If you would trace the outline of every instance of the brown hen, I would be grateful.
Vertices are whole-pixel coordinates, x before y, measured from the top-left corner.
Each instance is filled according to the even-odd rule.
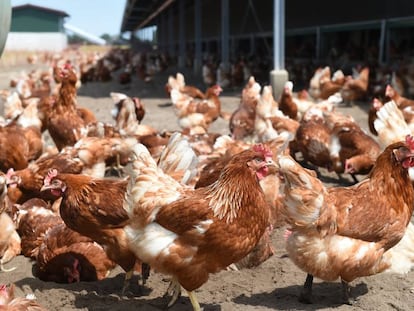
[[[387,254],[403,237],[411,218],[414,206],[414,190],[407,170],[414,166],[414,139],[408,135],[407,140],[389,145],[379,156],[367,179],[353,186],[326,188],[320,180],[303,168],[290,156],[279,157],[279,167],[284,179],[285,206],[284,210],[291,232],[287,239],[286,247],[290,258],[297,266],[308,274],[300,299],[304,302],[311,302],[313,276],[332,282],[340,277],[343,285],[344,302],[351,303],[352,301],[349,295],[348,283],[359,277],[377,274],[390,267],[391,263]]]
[[[134,152],[137,158],[133,165],[133,177],[124,206],[131,220],[125,230],[129,240],[130,247],[139,258],[158,271],[173,276],[169,292],[173,294],[169,306],[177,300],[182,286],[187,290],[194,310],[201,310],[194,291],[207,281],[210,273],[215,273],[246,256],[258,242],[268,226],[269,216],[269,209],[258,181],[267,175],[269,168],[274,165],[269,151],[261,146],[242,152],[234,156],[222,171],[218,180],[210,186],[194,189],[178,183],[160,170],[144,145],[135,145]]]
[[[68,283],[84,281],[94,281],[101,280],[107,277],[116,264],[108,258],[103,248],[88,237],[82,235],[70,229],[62,222],[47,230],[42,237],[37,250],[35,270],[35,275],[42,280],[60,283]]]

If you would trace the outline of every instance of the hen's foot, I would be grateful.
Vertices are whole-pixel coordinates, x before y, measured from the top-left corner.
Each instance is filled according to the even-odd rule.
[[[313,302],[312,292],[313,276],[310,274],[308,274],[303,288],[298,298],[299,302],[307,304],[312,304]]]
[[[346,281],[343,280],[341,281],[342,285],[342,302],[345,304],[352,305],[357,301],[350,295],[351,293],[351,289]]]
[[[200,311],[202,310],[200,306],[196,297],[195,293],[191,291],[188,291],[188,295],[190,300],[193,307],[193,310],[196,311]]]
[[[167,308],[169,308],[175,304],[177,300],[181,295],[181,286],[175,278],[173,278],[170,282],[169,286],[164,296],[171,296],[171,298],[168,304],[167,303]]]

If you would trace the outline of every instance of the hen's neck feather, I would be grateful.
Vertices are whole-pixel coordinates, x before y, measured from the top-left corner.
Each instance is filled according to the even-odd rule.
[[[399,213],[403,212],[404,207],[407,206],[411,217],[414,206],[414,190],[409,177],[407,169],[403,168],[401,164],[397,162],[392,153],[391,149],[388,150],[382,153],[378,158],[369,176],[371,187],[377,191],[380,196],[385,195],[389,198],[390,194],[397,201],[390,206]]]
[[[114,195],[119,195],[123,199],[126,189],[128,181],[126,180],[109,179],[109,178],[100,179],[91,177],[92,176],[77,174],[62,174],[57,177],[63,180],[67,186],[67,192],[66,197],[67,199],[70,195],[72,200],[73,199],[79,202],[84,198],[93,193],[99,193],[102,195],[110,195],[112,200]]]
[[[59,97],[58,106],[71,107],[75,107],[76,105],[76,98],[77,96],[76,91],[76,87],[68,83],[64,84],[63,84],[60,90]]]
[[[246,208],[257,200],[264,196],[257,178],[255,174],[252,170],[248,169],[246,164],[233,163],[226,166],[223,171],[218,180],[209,187],[207,192],[207,196],[210,200],[210,207],[213,211],[215,216],[220,219],[224,219],[227,223],[233,222],[238,216],[240,210]]]

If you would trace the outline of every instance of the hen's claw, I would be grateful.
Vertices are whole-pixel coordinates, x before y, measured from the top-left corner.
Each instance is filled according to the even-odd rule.
[[[167,303],[167,308],[169,308],[175,304],[177,300],[181,295],[181,286],[176,279],[172,279],[170,282],[169,286],[164,296],[171,296],[171,298],[168,304]]]

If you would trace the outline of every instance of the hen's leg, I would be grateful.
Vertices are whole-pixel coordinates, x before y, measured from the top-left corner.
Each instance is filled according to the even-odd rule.
[[[181,286],[177,280],[178,279],[173,278],[170,282],[169,286],[166,293],[165,293],[164,297],[168,295],[172,296],[171,297],[171,299],[168,304],[167,307],[168,308],[175,304],[177,300],[181,295]]]
[[[341,280],[342,286],[342,298],[344,303],[350,305],[354,305],[352,304],[356,301],[351,297],[350,296],[350,288],[347,281]]]
[[[149,278],[150,272],[150,265],[146,264],[147,263],[142,263],[141,266],[141,272],[142,280],[142,284],[145,285],[148,278]]]
[[[351,176],[353,179],[354,183],[358,183],[359,181],[356,176],[355,174],[351,174]]]
[[[134,270],[132,268],[131,270],[125,273],[125,277],[122,289],[122,293],[123,295],[128,287],[129,287],[130,281],[133,275]]]
[[[312,291],[313,279],[313,275],[309,274],[307,274],[307,277],[303,288],[300,294],[299,299],[299,300],[301,303],[312,304]]]
[[[193,310],[196,311],[201,311],[201,309],[195,294],[193,291],[187,291],[189,298],[193,307]]]

